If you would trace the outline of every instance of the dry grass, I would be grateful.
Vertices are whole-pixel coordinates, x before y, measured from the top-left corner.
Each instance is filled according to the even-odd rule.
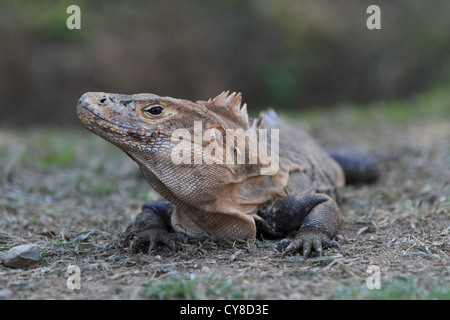
[[[142,202],[158,198],[140,175],[135,164],[118,150],[86,131],[53,129],[17,130],[0,130],[1,193],[0,198],[0,252],[22,243],[35,243],[40,246],[42,258],[38,266],[27,270],[13,270],[0,265],[0,296],[11,299],[113,299],[117,298],[204,299],[242,298],[255,299],[367,299],[449,299],[450,273],[449,269],[450,177],[450,122],[440,117],[412,118],[405,122],[392,121],[374,122],[369,118],[361,125],[349,125],[344,114],[348,109],[339,109],[332,117],[316,122],[312,130],[325,146],[350,146],[373,150],[392,156],[382,164],[383,175],[377,184],[368,186],[350,186],[345,189],[343,205],[344,224],[338,239],[340,248],[327,250],[325,257],[304,260],[298,255],[283,256],[277,249],[274,241],[254,240],[231,242],[203,240],[181,245],[176,253],[164,247],[150,255],[130,255],[122,247],[123,231],[134,218]],[[81,289],[71,291],[66,287],[68,265],[78,265],[81,270]],[[382,290],[367,290],[368,265],[380,266]],[[384,111],[372,109],[377,114]]]

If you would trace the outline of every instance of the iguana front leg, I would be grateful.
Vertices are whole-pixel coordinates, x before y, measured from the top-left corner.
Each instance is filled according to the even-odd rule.
[[[258,213],[264,221],[276,231],[281,231],[285,232],[296,231],[295,239],[284,239],[279,244],[287,246],[284,252],[292,252],[303,248],[303,255],[306,259],[313,247],[319,255],[322,255],[323,248],[337,246],[336,242],[332,241],[341,222],[341,216],[339,208],[336,202],[330,197],[324,194],[317,194],[309,193],[284,197],[276,202],[269,208]]]
[[[148,244],[147,252],[150,252],[158,242],[161,242],[169,247],[174,251],[176,250],[175,242],[178,241],[186,242],[187,238],[184,234],[171,232],[170,218],[174,208],[173,204],[165,200],[146,203],[142,206],[142,212],[136,217],[135,222],[127,232],[124,243],[124,246],[129,247],[130,253],[134,253],[145,247]]]

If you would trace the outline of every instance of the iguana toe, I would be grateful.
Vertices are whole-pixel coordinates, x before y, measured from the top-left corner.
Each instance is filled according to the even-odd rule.
[[[154,229],[149,230],[144,230],[132,231],[128,233],[125,239],[124,246],[128,247],[130,253],[136,253],[142,251],[149,253],[160,243],[161,243],[168,247],[175,252],[177,249],[176,243],[178,242],[187,243],[187,238],[184,234],[180,233],[171,233],[164,230]]]
[[[278,243],[282,245],[288,243],[289,243],[284,252],[285,254],[298,251],[303,248],[303,257],[306,259],[309,255],[313,249],[320,256],[322,256],[323,248],[337,247],[338,246],[336,242],[329,239],[324,232],[320,231],[321,230],[306,228],[308,229],[300,229],[295,238],[291,240],[284,239]]]

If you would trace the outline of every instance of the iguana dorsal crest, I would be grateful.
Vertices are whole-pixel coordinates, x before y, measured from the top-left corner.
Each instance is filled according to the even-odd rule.
[[[242,98],[241,93],[234,92],[230,94],[229,91],[224,91],[213,99],[209,99],[205,104],[206,108],[218,115],[223,116],[229,119],[234,121],[238,125],[245,129],[249,127],[249,121],[246,103],[241,106]]]

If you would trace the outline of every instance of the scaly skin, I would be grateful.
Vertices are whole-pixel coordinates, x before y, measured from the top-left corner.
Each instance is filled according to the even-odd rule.
[[[206,235],[219,239],[237,239],[255,237],[258,231],[267,235],[281,238],[290,233],[295,233],[294,239],[282,241],[287,245],[286,253],[302,249],[305,258],[313,249],[321,255],[323,247],[330,247],[341,222],[341,215],[337,203],[339,188],[344,185],[344,175],[341,167],[304,132],[278,116],[272,111],[263,114],[257,119],[249,121],[245,105],[241,107],[241,94],[224,92],[212,100],[194,102],[149,94],[126,95],[94,92],[84,94],[79,101],[77,113],[86,128],[120,148],[136,162],[150,185],[168,201],[165,205],[147,203],[126,238],[125,244],[134,252],[147,243],[150,250],[160,241],[175,249],[174,239],[185,240],[181,235],[172,236],[173,232],[191,237]],[[176,129],[186,129],[192,138],[192,160],[197,152],[201,152],[205,160],[204,142],[195,141],[195,121],[201,121],[202,132],[213,129],[222,134],[224,140],[220,142],[215,135],[210,137],[218,146],[216,152],[225,158],[228,152],[237,157],[243,153],[247,157],[245,164],[229,163],[209,163],[175,164],[171,157],[173,149],[180,142],[171,138]],[[225,143],[228,129],[256,130],[261,129],[279,129],[279,139],[272,135],[269,140],[279,144],[279,167],[277,171],[261,174],[268,166],[260,160],[252,164],[247,161],[251,152],[248,145],[242,149],[226,150]]]

